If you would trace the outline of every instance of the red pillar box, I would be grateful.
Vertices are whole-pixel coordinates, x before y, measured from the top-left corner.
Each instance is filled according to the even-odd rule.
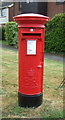
[[[37,106],[41,105],[42,102],[43,90],[44,92],[43,87],[43,79],[44,63],[44,34],[45,28],[44,24],[48,22],[49,21],[49,17],[47,17],[42,15],[30,13],[28,14],[22,14],[14,17],[14,22],[15,20],[18,24],[18,39],[19,55],[19,86],[18,95],[19,105],[24,107],[28,106],[29,107],[33,107],[33,106],[37,107]]]

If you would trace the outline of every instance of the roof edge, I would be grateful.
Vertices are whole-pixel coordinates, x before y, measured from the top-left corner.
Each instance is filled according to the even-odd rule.
[[[1,7],[0,8],[0,9],[5,8],[9,8],[15,5],[13,4],[10,5]]]

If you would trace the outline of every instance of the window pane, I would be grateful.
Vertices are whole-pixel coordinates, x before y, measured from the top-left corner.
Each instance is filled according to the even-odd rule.
[[[1,14],[1,16],[6,16],[6,9],[2,9]]]

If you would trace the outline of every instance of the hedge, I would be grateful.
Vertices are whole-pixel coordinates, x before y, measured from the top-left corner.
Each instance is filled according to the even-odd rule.
[[[17,41],[18,35],[18,24],[15,22],[8,22],[7,24],[6,22],[5,33],[5,37],[8,44],[9,45],[16,47],[18,46],[18,39]]]
[[[5,26],[3,25],[1,26],[0,27],[0,40],[5,40]]]
[[[47,52],[58,53],[65,53],[65,13],[63,14],[56,14],[46,25],[46,30],[45,43],[45,49]]]

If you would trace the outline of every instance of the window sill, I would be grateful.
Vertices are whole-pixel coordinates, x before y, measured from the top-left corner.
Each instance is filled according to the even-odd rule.
[[[0,16],[0,18],[5,18],[7,16]]]

